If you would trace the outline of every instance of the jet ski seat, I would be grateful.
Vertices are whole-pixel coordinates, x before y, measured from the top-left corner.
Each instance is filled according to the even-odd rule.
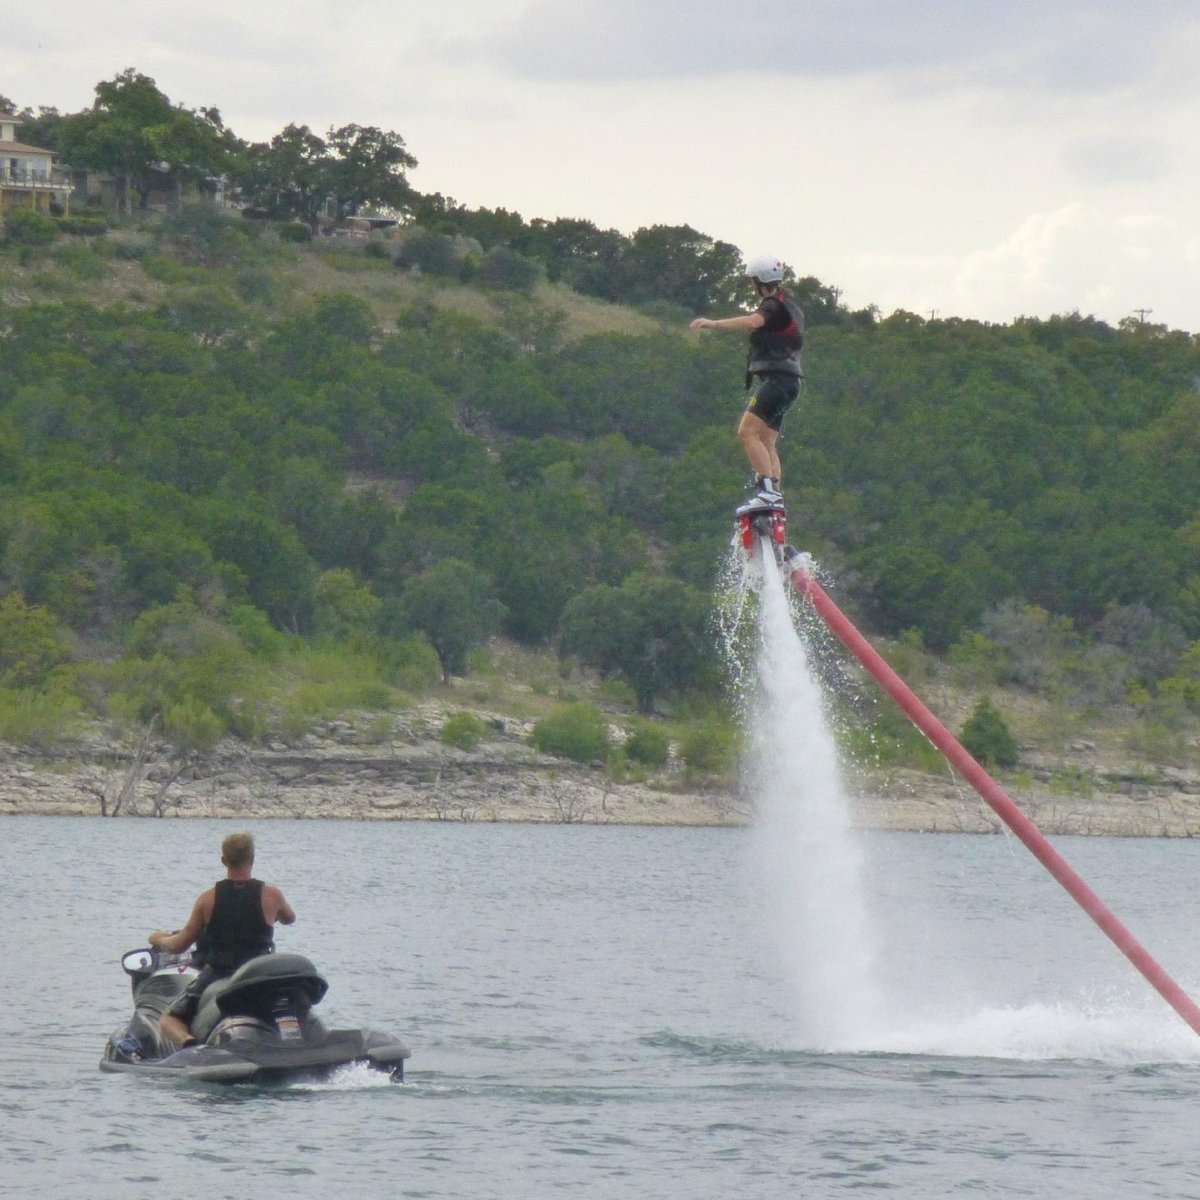
[[[257,957],[248,961],[230,976],[213,982],[204,991],[192,1026],[193,1034],[200,1041],[205,1041],[221,1020],[230,1016],[250,1016],[269,1020],[271,1003],[283,990],[292,993],[302,1016],[323,998],[328,989],[328,983],[308,958],[300,954],[277,953]]]

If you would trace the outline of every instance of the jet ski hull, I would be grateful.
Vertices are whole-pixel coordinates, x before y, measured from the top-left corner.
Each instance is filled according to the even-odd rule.
[[[132,979],[135,1007],[132,1019],[110,1036],[99,1068],[106,1072],[224,1083],[251,1081],[260,1083],[325,1078],[347,1065],[362,1063],[401,1082],[410,1051],[405,1042],[371,1029],[328,1029],[310,1010],[324,995],[327,985],[308,959],[298,955],[267,955],[246,964],[228,979],[220,980],[204,992],[192,1029],[201,1040],[180,1049],[162,1039],[158,1023],[162,1013],[197,974],[186,960],[151,950],[129,952],[122,961]]]

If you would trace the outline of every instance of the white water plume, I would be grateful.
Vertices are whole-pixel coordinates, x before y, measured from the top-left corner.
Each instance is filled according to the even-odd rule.
[[[866,1049],[877,1026],[878,1008],[872,974],[872,941],[862,887],[863,858],[851,825],[835,744],[827,722],[822,693],[797,630],[783,581],[767,547],[745,571],[749,583],[758,587],[758,640],[754,670],[744,697],[748,747],[742,782],[755,807],[757,856],[771,928],[792,993],[796,1036],[816,1050]],[[753,606],[744,603],[739,611],[753,611]]]

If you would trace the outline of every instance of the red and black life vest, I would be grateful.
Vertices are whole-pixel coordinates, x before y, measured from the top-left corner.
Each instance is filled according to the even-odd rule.
[[[771,329],[769,323],[751,332],[746,372],[751,375],[772,372],[802,376],[801,358],[804,330],[804,315],[798,304],[779,289],[763,301],[776,300],[782,305],[790,319],[783,328]]]

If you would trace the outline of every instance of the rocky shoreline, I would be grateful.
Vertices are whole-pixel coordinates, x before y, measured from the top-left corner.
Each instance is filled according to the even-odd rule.
[[[426,705],[402,717],[384,738],[344,722],[326,722],[293,743],[274,741],[260,747],[224,743],[211,754],[185,763],[172,759],[165,745],[122,745],[96,730],[81,739],[39,751],[7,747],[0,768],[0,815],[72,815],[239,819],[288,818],[614,824],[681,826],[741,826],[753,820],[754,799],[731,789],[696,787],[677,762],[647,780],[616,780],[602,766],[585,766],[539,754],[526,741],[528,730],[518,722],[491,716],[488,737],[470,752],[446,746],[436,737],[445,713]],[[1164,768],[1151,778],[1132,769],[1102,771],[1097,764],[1076,769],[1074,790],[1062,783],[1062,770],[1036,761],[1017,778],[999,780],[1013,800],[1046,834],[1200,837],[1200,776]],[[1001,831],[1001,821],[964,781],[946,771],[937,775],[900,771],[854,773],[845,781],[856,826],[868,830],[976,833]]]

